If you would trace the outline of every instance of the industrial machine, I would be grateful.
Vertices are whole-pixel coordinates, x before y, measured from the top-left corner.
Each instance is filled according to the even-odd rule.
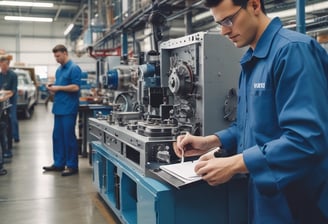
[[[225,38],[217,34],[201,32],[192,35],[163,42],[160,46],[160,67],[158,61],[158,55],[152,54],[150,62],[142,65],[119,65],[102,77],[103,88],[114,90],[116,95],[114,101],[115,108],[106,120],[90,119],[90,134],[96,136],[93,132],[95,124],[100,125],[100,129],[104,131],[103,142],[109,149],[143,174],[156,163],[171,163],[177,159],[172,151],[172,143],[178,135],[188,132],[197,135],[207,135],[226,127],[235,119],[237,99],[236,88],[239,71],[238,62],[242,52],[236,48]]]
[[[89,118],[89,140],[93,145],[94,181],[101,195],[122,221],[128,223],[183,223],[176,220],[181,220],[180,215],[173,212],[164,216],[173,218],[169,221],[157,213],[164,213],[159,208],[159,204],[164,203],[164,205],[189,208],[188,201],[178,196],[198,198],[198,203],[203,205],[197,209],[211,210],[209,204],[217,203],[220,208],[236,204],[238,216],[225,210],[218,218],[217,210],[207,216],[208,220],[199,213],[199,218],[194,217],[186,223],[199,223],[204,217],[207,223],[241,223],[245,219],[246,207],[242,201],[232,200],[232,196],[223,199],[218,203],[216,196],[220,198],[231,194],[238,195],[247,190],[243,184],[238,184],[232,189],[228,187],[223,191],[202,190],[202,196],[195,196],[203,187],[210,188],[206,183],[192,186],[185,186],[177,179],[168,175],[159,169],[160,165],[180,162],[173,151],[173,143],[178,135],[188,132],[197,135],[208,135],[226,127],[235,119],[236,113],[237,97],[236,88],[240,71],[239,60],[243,52],[234,47],[226,38],[214,33],[202,32],[167,41],[160,44],[159,53],[151,52],[148,56],[148,61],[142,65],[121,65],[114,68],[102,77],[102,86],[113,92],[113,111],[109,116],[100,118]],[[124,214],[125,194],[133,194],[132,200],[136,210],[132,218]],[[149,197],[149,193],[153,198],[154,204],[143,207],[141,197]],[[148,209],[153,209],[156,218],[144,219],[142,214],[151,213]],[[213,199],[213,203],[208,202]]]
[[[236,109],[236,87],[240,70],[238,62],[241,56],[241,51],[234,47],[226,38],[214,33],[204,33],[199,33],[165,42],[160,45],[161,51],[161,83],[162,87],[168,87],[173,96],[173,117],[177,120],[180,131],[187,131],[195,135],[207,135],[226,127],[235,119]]]

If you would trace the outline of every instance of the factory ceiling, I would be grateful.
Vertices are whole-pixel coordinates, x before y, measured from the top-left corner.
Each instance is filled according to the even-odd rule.
[[[44,0],[39,1],[31,0],[30,2],[54,3],[54,7],[26,7],[6,5],[1,5],[0,10],[0,17],[9,16],[16,16],[37,17],[46,17],[53,18],[54,21],[58,21],[63,20],[67,21],[72,19],[86,1],[80,0],[54,0],[50,1]],[[9,1],[0,1],[0,3]],[[23,0],[26,2],[27,0]]]
[[[54,22],[64,22],[68,24],[73,23],[80,29],[86,25],[88,16],[91,15],[91,18],[98,14],[96,10],[103,10],[97,5],[107,6],[117,10],[117,6],[115,6],[115,2],[121,2],[118,0],[98,0],[94,1],[90,0],[58,0],[46,1],[48,0],[38,1],[32,0],[32,2],[54,3],[54,6],[50,8],[26,7],[4,6],[0,6],[0,19],[4,19],[5,16],[45,17],[52,18]],[[194,25],[200,29],[204,26],[206,29],[209,23],[213,22],[211,17],[208,13],[208,9],[203,6],[199,0],[168,0],[159,2],[166,7],[159,8],[167,19],[172,21],[176,19],[183,21],[184,17],[182,16],[189,12],[193,18]],[[324,7],[314,8],[313,7],[307,11],[305,18],[307,22],[306,30],[316,32],[318,31],[327,32],[328,28],[328,6]],[[274,13],[296,8],[296,0],[264,0],[266,4],[267,13]],[[293,29],[296,25],[295,15],[282,18],[283,23]],[[328,1],[320,0],[306,0],[306,6],[322,3],[328,4]],[[150,7],[151,5],[151,0],[134,0],[135,4],[144,4],[146,1]],[[87,10],[90,7],[92,11]],[[171,24],[176,24],[172,22]]]

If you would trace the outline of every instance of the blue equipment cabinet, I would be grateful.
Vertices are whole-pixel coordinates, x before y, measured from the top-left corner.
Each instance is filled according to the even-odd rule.
[[[199,182],[182,189],[178,189],[156,180],[142,175],[138,172],[128,166],[96,140],[91,143],[92,149],[93,181],[100,195],[120,220],[122,223],[137,224],[184,224],[182,223],[195,224],[203,223],[210,224],[238,224],[247,223],[247,191],[247,179],[237,179],[216,187],[212,187],[204,182]]]
[[[104,115],[108,115],[112,111],[112,107],[105,105],[97,104],[81,103],[80,101],[79,110],[78,108],[79,116],[79,131],[80,129],[79,135],[79,139],[81,147],[81,154],[84,158],[88,156],[88,118],[92,117],[96,117],[99,115],[103,116]],[[89,156],[90,160],[90,165],[91,163],[91,159]]]

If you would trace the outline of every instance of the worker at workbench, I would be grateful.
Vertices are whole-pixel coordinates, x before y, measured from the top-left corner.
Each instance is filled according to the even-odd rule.
[[[238,48],[249,47],[241,60],[241,72],[239,82],[237,120],[229,128],[204,137],[187,134],[178,137],[176,151],[177,155],[193,156],[203,154],[195,167],[195,172],[211,185],[215,185],[227,182],[236,174],[246,174],[249,178],[249,223],[255,224],[272,223],[324,224],[328,223],[328,88],[328,56],[325,50],[311,37],[283,28],[279,18],[270,19],[266,14],[263,0],[205,0],[206,4],[210,9],[214,19],[221,27],[221,34],[229,38]],[[205,154],[212,147],[222,147],[232,156],[217,159],[213,151]]]

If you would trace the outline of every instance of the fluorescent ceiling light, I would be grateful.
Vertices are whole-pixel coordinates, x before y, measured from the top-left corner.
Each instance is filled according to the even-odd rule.
[[[73,29],[74,25],[72,22],[70,25],[69,23],[69,25],[64,32],[65,37],[68,33],[69,35],[69,32]]]
[[[4,18],[5,20],[16,21],[23,21],[40,22],[53,22],[53,19],[51,18],[34,17],[29,17],[13,16],[5,16]]]
[[[292,8],[294,9],[290,9],[282,11],[272,13],[268,13],[268,17],[272,18],[277,17],[284,18],[282,17],[287,17],[296,16],[296,8]],[[323,2],[309,5],[305,7],[305,11],[306,13],[310,13],[312,12],[321,10],[326,9],[328,8],[328,1]]]
[[[49,3],[35,2],[18,1],[0,1],[0,5],[5,6],[14,6],[31,7],[53,7],[54,5],[53,3]]]
[[[287,17],[296,16],[296,8],[280,11],[269,13],[266,15],[271,18],[278,17],[282,18]],[[316,11],[323,10],[328,8],[328,1],[326,1],[324,2],[318,3],[309,5],[305,7],[305,11],[306,13],[310,13]],[[193,18],[193,22],[197,22],[198,21],[209,17],[213,15],[211,13],[210,11],[206,11],[206,12],[196,15]]]

